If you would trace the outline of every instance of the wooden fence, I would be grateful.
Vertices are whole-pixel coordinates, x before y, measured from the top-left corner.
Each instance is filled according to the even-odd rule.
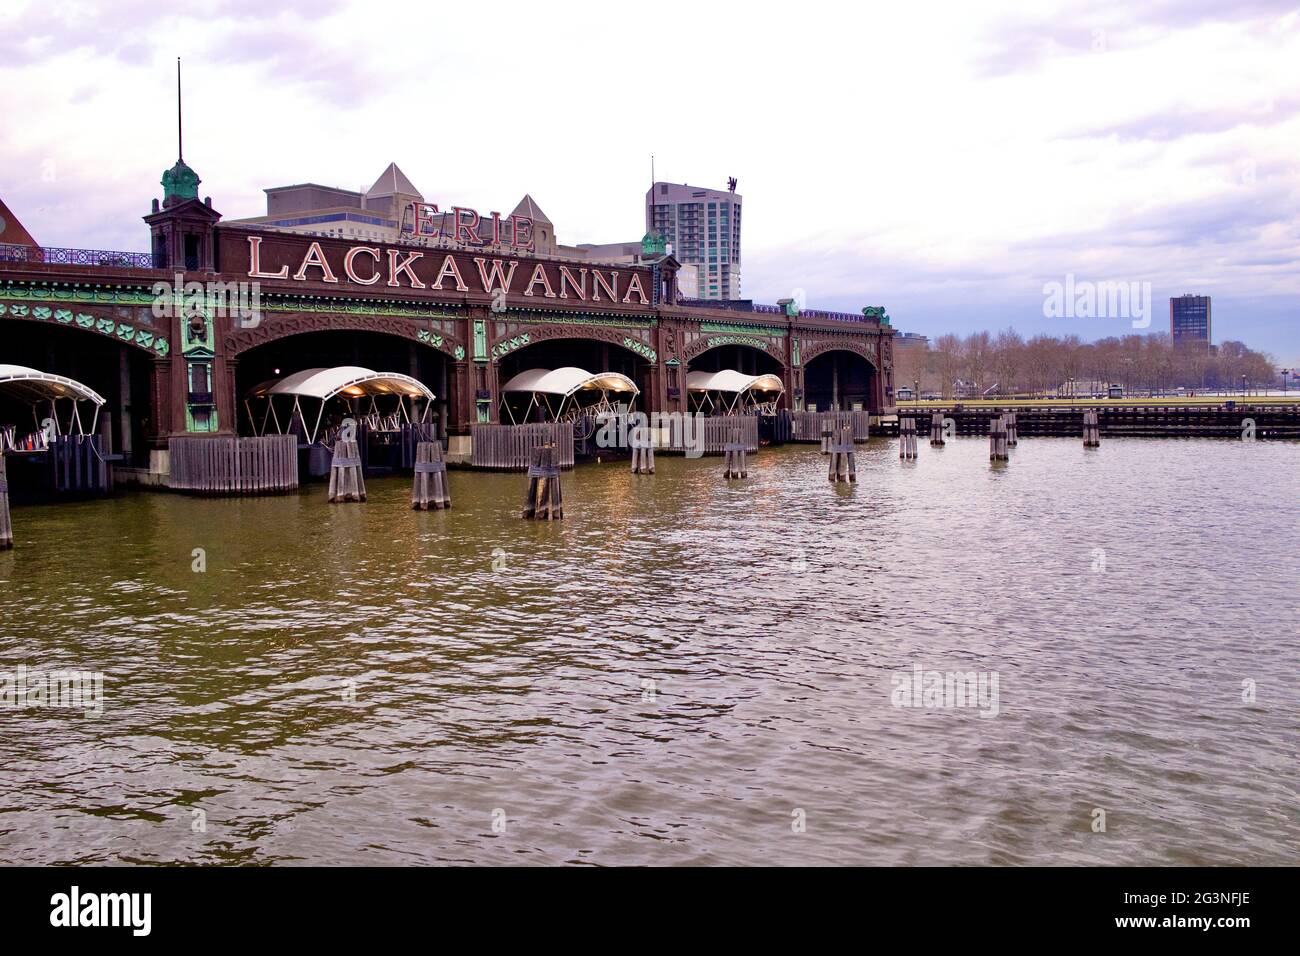
[[[735,416],[704,416],[696,418],[693,423],[697,448],[702,444],[702,450],[705,455],[723,455],[728,444],[737,439],[749,453],[757,452],[759,444],[759,418],[755,415],[739,415]],[[683,436],[679,433],[672,435],[668,449],[674,451],[687,451],[682,440]],[[738,439],[732,437],[735,432],[739,433]]]
[[[257,437],[211,436],[174,437],[169,439],[170,489],[210,495],[258,495],[290,491],[298,488],[298,437],[291,434]]]
[[[529,467],[532,449],[548,444],[554,444],[557,451],[557,463],[560,468],[568,469],[574,467],[574,427],[571,422],[514,425],[490,424],[475,424],[471,426],[472,453],[471,465],[476,468],[503,470],[524,470]]]
[[[100,435],[57,436],[50,444],[48,452],[53,473],[53,490],[61,494],[107,494],[111,489],[111,471],[102,453],[102,440]]]
[[[823,429],[828,426],[833,432],[838,433],[838,426],[849,422],[853,427],[853,441],[864,442],[869,438],[869,427],[870,413],[866,411],[791,411],[790,416],[790,442],[821,442]]]

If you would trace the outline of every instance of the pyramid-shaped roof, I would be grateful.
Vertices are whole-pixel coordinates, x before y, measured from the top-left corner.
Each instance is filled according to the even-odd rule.
[[[548,217],[542,212],[530,194],[526,194],[513,211],[512,215],[525,217],[535,222],[541,222],[552,224]]]
[[[391,196],[397,194],[418,196],[422,198],[422,195],[395,163],[390,163],[379,177],[366,193],[366,198],[377,198]]]
[[[0,199],[0,243],[37,246],[34,239],[8,207]]]

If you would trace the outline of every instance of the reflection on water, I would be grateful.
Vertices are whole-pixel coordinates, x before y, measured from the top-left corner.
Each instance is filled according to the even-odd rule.
[[[78,668],[104,672],[106,703],[99,718],[54,709],[0,710],[0,846],[9,862],[416,863],[1294,863],[1300,853],[1296,800],[1300,445],[1109,439],[1096,451],[1064,438],[1023,440],[1008,466],[989,466],[986,441],[972,437],[899,463],[895,443],[876,439],[859,453],[857,486],[833,486],[814,447],[765,450],[753,458],[748,481],[722,482],[720,460],[659,459],[655,477],[631,477],[625,464],[583,467],[565,477],[566,520],[551,525],[519,521],[524,476],[452,473],[453,511],[412,513],[407,479],[371,481],[366,505],[327,506],[322,485],[282,498],[214,500],[135,492],[110,501],[15,510],[17,551],[0,555],[0,670]],[[892,676],[912,669],[997,675],[998,711],[891,706]]]

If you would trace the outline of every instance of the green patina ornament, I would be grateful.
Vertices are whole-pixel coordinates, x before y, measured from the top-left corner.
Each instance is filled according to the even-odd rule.
[[[665,237],[655,232],[648,232],[643,236],[642,243],[642,252],[644,256],[661,256],[666,254],[667,243]]]
[[[198,186],[201,181],[197,173],[182,161],[178,159],[177,163],[171,168],[163,173],[161,181],[164,191],[164,200],[173,199],[197,199],[198,193]]]

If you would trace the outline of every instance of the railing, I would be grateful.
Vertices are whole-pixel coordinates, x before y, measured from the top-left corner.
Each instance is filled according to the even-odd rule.
[[[784,306],[737,301],[700,299],[679,299],[677,304],[687,307],[715,308],[731,311],[783,316],[787,314]],[[803,318],[879,325],[879,319],[858,313],[854,313],[812,309],[801,309],[798,313],[798,317]]]
[[[160,268],[154,255],[149,253],[46,247],[11,244],[0,244],[0,262],[71,265],[133,269],[153,269]]]

